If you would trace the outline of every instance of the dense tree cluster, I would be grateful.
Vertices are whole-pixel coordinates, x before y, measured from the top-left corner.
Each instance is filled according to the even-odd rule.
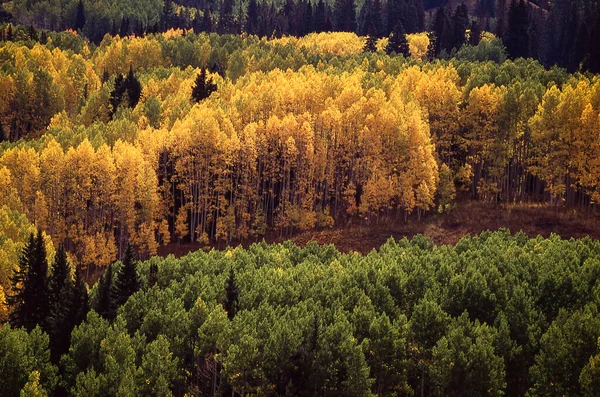
[[[417,63],[427,53],[427,36],[407,35],[410,58],[388,56],[383,49],[407,44],[383,38],[374,43],[377,51],[364,53],[365,39],[350,33],[322,33],[299,38],[265,39],[173,32],[141,38],[108,38],[93,51],[85,45],[78,53],[61,47],[7,43],[1,47],[6,60],[0,78],[0,121],[12,142],[33,125],[39,126],[27,136],[41,138],[0,146],[0,205],[20,213],[51,236],[57,247],[61,242],[83,270],[109,264],[122,254],[130,241],[143,259],[156,253],[159,246],[173,241],[228,242],[259,238],[269,232],[281,235],[351,222],[406,221],[412,213],[418,218],[429,209],[445,210],[459,192],[492,203],[533,201],[588,207],[599,198],[596,135],[598,119],[599,79],[580,75],[570,76],[560,69],[547,70],[533,60],[507,61],[498,39],[486,36],[475,46],[464,46],[451,62]],[[10,265],[6,264],[0,273],[3,290],[9,292]],[[44,75],[45,83],[35,77]]]
[[[364,256],[355,253],[341,254],[332,247],[310,244],[302,249],[290,243],[278,245],[254,244],[246,250],[240,248],[190,254],[180,259],[157,257],[137,265],[140,289],[114,308],[115,316],[105,320],[94,311],[71,334],[69,349],[56,365],[49,359],[48,337],[37,328],[30,332],[5,326],[0,329],[0,392],[8,397],[36,387],[51,394],[59,388],[74,396],[155,395],[258,395],[262,396],[347,395],[483,395],[502,396],[597,395],[600,324],[600,244],[589,239],[565,241],[556,236],[530,239],[523,235],[500,231],[462,239],[454,246],[433,247],[432,242],[418,235],[413,240],[389,241],[378,250]],[[92,291],[92,303],[100,305],[102,283]],[[117,264],[118,274],[125,274],[124,265]]]
[[[513,0],[483,0],[468,5],[436,0],[369,0],[357,2],[353,0],[318,1],[302,0],[289,0],[281,2],[251,0],[247,2],[240,0],[205,1],[187,0],[138,0],[134,5],[128,0],[120,0],[110,3],[86,0],[35,1],[18,0],[11,2],[10,10],[15,16],[14,21],[22,23],[33,40],[46,42],[49,29],[54,31],[69,29],[79,32],[98,45],[106,34],[142,37],[147,34],[161,32],[174,28],[192,30],[196,33],[240,34],[245,33],[262,37],[303,36],[313,32],[354,32],[362,36],[388,37],[400,23],[407,33],[430,32],[436,38],[430,55],[445,58],[459,50],[469,38],[472,44],[477,44],[482,29],[493,32],[501,38],[511,58],[533,57],[546,66],[558,65],[572,71],[600,72],[600,52],[595,45],[600,38],[600,8],[597,3],[581,0],[537,1]],[[0,39],[11,40],[16,37],[13,26],[5,24],[0,30]],[[33,26],[44,31],[39,36]]]

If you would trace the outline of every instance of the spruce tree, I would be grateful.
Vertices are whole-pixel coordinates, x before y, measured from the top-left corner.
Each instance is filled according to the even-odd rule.
[[[529,47],[528,20],[528,14],[527,7],[523,0],[520,0],[518,4],[517,4],[516,0],[512,0],[509,10],[507,30],[503,40],[510,58],[515,59],[521,57],[525,58],[528,57]]]
[[[198,74],[194,85],[192,89],[192,100],[195,102],[199,102],[209,97],[212,92],[216,91],[217,87],[216,84],[213,83],[212,78],[207,78],[206,71],[205,69],[201,69],[199,74]]]
[[[45,328],[49,313],[48,294],[48,276],[47,278],[48,267],[45,244],[41,230],[38,230],[37,237],[31,235],[22,252],[19,262],[19,268],[16,273],[11,279],[13,292],[9,297],[8,302],[14,308],[10,318],[11,324],[17,327],[24,327],[30,332],[37,324]]]
[[[356,32],[356,12],[355,7],[354,0],[335,0],[334,7],[334,22],[333,20],[335,31]]]
[[[148,287],[151,288],[158,283],[158,266],[155,262],[150,265],[148,279]]]
[[[386,53],[390,55],[394,53],[401,54],[406,58],[410,57],[410,53],[409,44],[402,23],[399,21],[389,38],[388,43],[385,49]]]
[[[121,267],[117,275],[113,289],[113,301],[116,307],[123,305],[129,297],[139,290],[140,284],[137,272],[137,263],[134,251],[132,245],[128,243]]]
[[[7,138],[4,132],[4,129],[2,124],[0,120],[0,143],[7,140]]]
[[[86,22],[85,11],[84,5],[82,0],[80,0],[77,6],[77,10],[75,22],[75,27],[74,25],[75,30],[80,30],[84,27]]]
[[[48,283],[50,311],[47,322],[47,328],[51,341],[51,355],[53,362],[57,362],[61,355],[67,351],[70,343],[70,334],[72,330],[70,325],[72,298],[74,286],[71,276],[70,268],[64,247],[60,245],[53,263],[51,276]]]
[[[469,26],[469,20],[468,9],[464,3],[457,7],[454,14],[452,18],[453,35],[453,39],[452,48],[460,49],[466,42],[466,31]]]
[[[137,78],[134,73],[131,65],[127,76],[124,82],[124,84],[128,94],[128,103],[129,107],[134,108],[139,101],[141,94],[142,89],[141,84]]]
[[[481,35],[482,33],[481,28],[478,22],[474,20],[471,24],[470,31],[469,40],[469,44],[473,46],[477,46],[479,43],[481,39]]]
[[[88,289],[82,275],[80,267],[76,267],[75,275],[75,279],[72,297],[70,318],[71,322],[71,329],[78,325],[84,321],[89,310],[89,304]]]
[[[373,23],[368,30],[368,34],[364,49],[362,50],[365,52],[376,52],[377,50],[376,46],[377,40],[377,36],[376,29]]]
[[[200,29],[202,32],[211,33],[215,31],[214,26],[210,10],[208,6],[208,5],[204,8],[203,14],[202,21]]]
[[[239,302],[239,290],[235,278],[235,274],[233,268],[231,268],[230,273],[226,281],[225,286],[226,297],[224,303],[224,309],[228,313],[228,317],[231,321],[235,316],[237,314]]]
[[[258,10],[258,5],[256,0],[250,0],[248,4],[247,11],[245,30],[247,34],[254,35],[258,33],[258,23],[259,19]]]
[[[112,265],[109,265],[107,269],[99,280],[97,288],[95,311],[101,316],[106,319],[111,319],[115,317],[115,308],[113,304],[112,294],[113,288],[113,270]]]
[[[14,274],[10,278],[11,281],[12,293],[7,295],[7,303],[12,307],[12,311],[10,313],[10,322],[13,327],[20,327],[25,326],[27,316],[25,311],[27,307],[26,302],[25,288],[28,276],[30,263],[35,249],[35,238],[33,233],[31,233],[28,240],[21,251],[18,264],[18,268],[14,270]]]

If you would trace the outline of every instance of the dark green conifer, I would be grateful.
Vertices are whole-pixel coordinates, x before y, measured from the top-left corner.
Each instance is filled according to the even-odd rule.
[[[138,291],[140,285],[137,270],[137,263],[134,251],[132,245],[128,243],[122,263],[122,265],[117,275],[113,289],[113,300],[115,307],[123,305],[131,295]]]
[[[192,91],[192,101],[199,102],[206,98],[208,98],[212,92],[214,92],[217,88],[216,84],[213,83],[212,78],[207,78],[206,71],[205,69],[201,69],[195,81]]]
[[[230,273],[226,281],[225,287],[226,295],[224,306],[225,311],[228,313],[228,317],[231,321],[234,318],[238,310],[239,290],[235,278],[235,274],[233,268],[231,268]]]
[[[95,310],[101,316],[106,319],[112,319],[115,315],[115,310],[112,299],[113,281],[113,272],[112,265],[109,265],[107,269],[99,280],[97,290]]]
[[[401,54],[407,58],[410,56],[410,51],[408,41],[402,23],[398,22],[389,38],[388,43],[385,49],[387,54],[394,54],[392,53]]]

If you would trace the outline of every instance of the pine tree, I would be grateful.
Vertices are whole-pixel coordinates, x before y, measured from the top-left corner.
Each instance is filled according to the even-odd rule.
[[[410,55],[410,51],[408,41],[403,27],[401,22],[398,22],[392,33],[389,38],[388,43],[385,50],[387,54],[392,54],[394,53],[398,54],[402,54],[407,59]]]
[[[233,0],[224,0],[221,5],[219,12],[218,33],[223,34],[228,34],[233,33],[234,29],[234,25],[233,8],[234,7]]]
[[[209,97],[212,92],[216,91],[217,87],[216,84],[213,83],[212,78],[207,78],[206,70],[202,68],[196,79],[195,84],[192,89],[192,101],[199,102]]]
[[[17,327],[25,327],[29,332],[37,325],[45,327],[49,313],[48,294],[48,276],[47,278],[48,267],[45,244],[41,230],[38,230],[37,237],[31,235],[22,252],[19,262],[19,270],[11,278],[13,294],[9,296],[8,303],[14,307],[11,313],[11,324]]]
[[[469,44],[473,46],[477,46],[481,40],[481,36],[482,32],[480,26],[478,22],[474,20],[471,24],[470,31],[469,40]]]
[[[148,278],[148,287],[151,288],[158,283],[158,266],[156,263],[152,263],[150,266]]]
[[[334,27],[336,31],[355,32],[356,30],[356,12],[355,7],[354,0],[336,0],[334,4],[334,22]]]
[[[325,4],[323,0],[319,0],[315,9],[314,18],[313,25],[314,23],[314,31],[318,33],[325,31],[326,19],[327,17],[326,12],[326,8]]]
[[[449,55],[452,48],[453,41],[452,36],[450,20],[446,12],[445,7],[441,6],[437,11],[435,15],[433,26],[433,32],[435,36],[434,53],[437,58],[444,49]]]
[[[506,47],[509,56],[513,59],[522,57],[524,58],[528,57],[529,48],[528,15],[527,6],[525,5],[524,0],[520,0],[518,4],[517,4],[516,0],[512,0],[509,10],[507,29],[504,39],[504,43]]]
[[[171,0],[164,0],[162,17],[161,24],[164,31],[165,31],[173,27],[173,1]]]
[[[228,317],[231,321],[234,318],[238,310],[239,300],[239,290],[235,278],[235,274],[233,268],[231,268],[230,273],[226,281],[225,285],[226,297],[224,303],[224,309],[228,313]]]
[[[74,285],[72,297],[70,318],[71,322],[71,329],[78,325],[84,321],[89,310],[89,304],[88,289],[82,275],[80,267],[76,267]]]
[[[258,33],[258,23],[259,19],[258,10],[258,5],[256,0],[250,0],[248,4],[247,11],[245,30],[249,35],[254,35]]]
[[[56,254],[52,269],[52,273],[48,283],[50,311],[47,323],[47,329],[51,339],[51,356],[53,361],[57,362],[61,355],[67,351],[70,341],[70,333],[72,329],[70,325],[72,298],[74,285],[71,276],[70,268],[64,247],[61,244]]]
[[[210,10],[208,6],[204,9],[203,14],[203,16],[200,30],[203,32],[210,33],[214,32],[215,29],[214,26]]]
[[[80,0],[77,6],[77,10],[75,22],[75,27],[74,25],[75,30],[80,30],[84,27],[86,22],[85,11],[84,5],[82,0]]]
[[[125,87],[128,93],[128,103],[129,107],[134,108],[139,101],[141,94],[142,89],[141,84],[137,78],[134,73],[131,65],[127,76],[124,82]]]
[[[4,141],[8,140],[6,135],[5,135],[3,126],[1,120],[0,122],[0,143]]]
[[[469,25],[469,20],[468,9],[464,3],[457,7],[454,14],[452,18],[453,32],[453,48],[460,49],[466,42],[466,31]]]
[[[10,313],[10,323],[15,327],[25,326],[26,314],[26,304],[25,287],[29,271],[29,265],[32,259],[34,248],[35,250],[35,238],[33,233],[31,233],[21,252],[19,259],[18,267],[14,272],[10,279],[11,279],[12,293],[7,296],[7,302],[12,309]]]
[[[112,294],[113,288],[113,270],[112,265],[109,265],[107,269],[99,280],[97,288],[95,311],[101,316],[106,319],[111,319],[115,317],[116,310],[113,304]]]
[[[377,40],[377,35],[376,30],[377,30],[374,25],[375,24],[371,24],[368,34],[364,49],[363,51],[366,52],[376,52],[377,50],[376,46]]]
[[[121,267],[117,275],[113,289],[113,301],[116,307],[123,305],[128,299],[132,295],[139,290],[140,284],[137,272],[137,263],[134,251],[132,245],[128,244],[126,249]]]

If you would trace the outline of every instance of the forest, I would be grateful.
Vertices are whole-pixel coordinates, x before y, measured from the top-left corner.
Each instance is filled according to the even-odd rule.
[[[362,246],[343,252],[331,245],[267,244],[307,233],[428,223],[435,215],[456,219],[471,203],[509,213],[512,206],[596,220],[600,188],[600,9],[597,1],[483,1],[395,0],[337,1],[73,0],[13,1],[0,3],[0,396],[376,396],[600,396],[600,246],[592,238],[542,237],[503,230],[465,237],[456,243],[435,245],[427,236],[392,240],[370,252]],[[167,252],[187,253],[186,246],[201,249],[178,259]]]
[[[423,236],[389,242],[367,255],[339,252],[332,246],[257,243],[249,247],[195,252],[179,259],[154,257],[137,265],[130,245],[122,261],[110,266],[90,292],[89,305],[93,310],[87,311],[87,293],[79,274],[71,280],[64,250],[58,249],[46,290],[41,276],[48,267],[42,235],[31,236],[21,263],[28,268],[19,309],[12,313],[12,324],[0,327],[0,395],[39,396],[43,395],[102,396],[232,395],[241,396],[451,396],[597,396],[600,392],[600,244],[590,239],[532,238],[503,230],[464,238],[454,246],[435,246]],[[35,303],[50,302],[34,311],[26,309]],[[72,329],[70,341],[64,337]]]

